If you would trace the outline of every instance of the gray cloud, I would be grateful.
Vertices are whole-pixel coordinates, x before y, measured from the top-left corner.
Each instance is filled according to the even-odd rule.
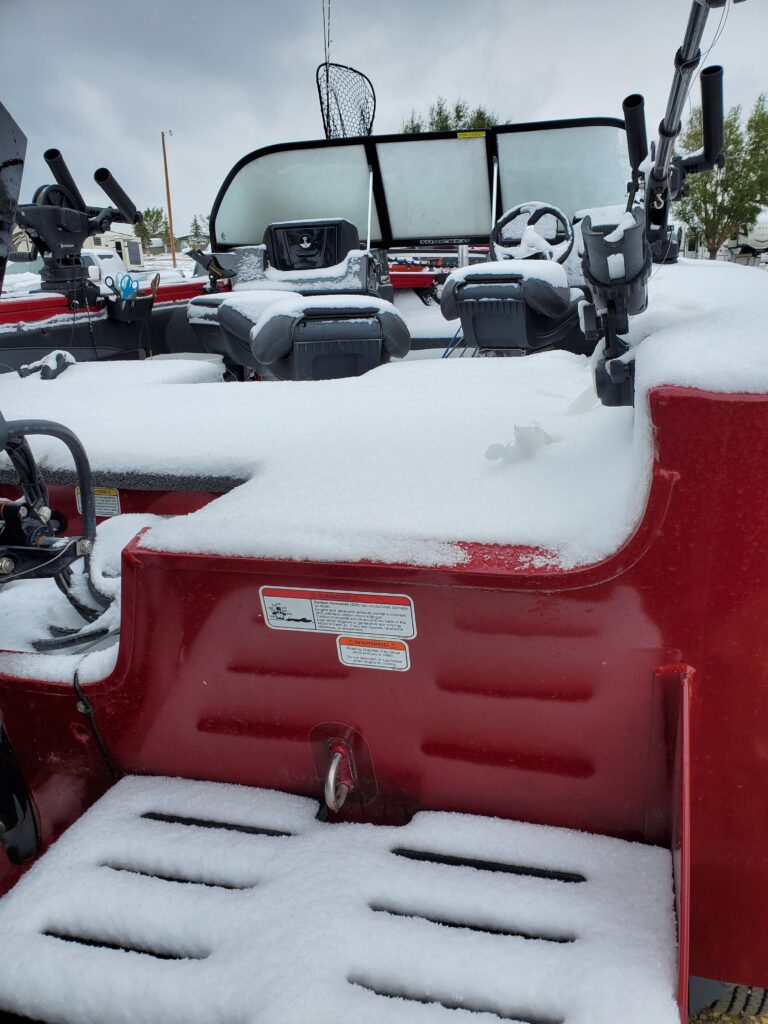
[[[0,37],[4,43],[0,73],[0,97],[30,139],[22,196],[50,178],[41,154],[49,145],[62,149],[87,199],[102,201],[91,175],[96,167],[107,164],[139,206],[164,205],[159,131],[174,129],[169,145],[176,229],[183,233],[195,212],[208,212],[224,175],[243,153],[270,143],[322,136],[322,129],[313,73],[323,54],[320,0],[284,0],[280,3],[251,0],[133,0],[132,5],[109,0],[0,0]],[[397,131],[411,108],[425,109],[438,93],[485,104],[514,121],[594,115],[620,115],[622,97],[637,90],[646,94],[650,128],[661,120],[675,51],[681,41],[690,7],[687,0],[648,0],[641,6],[627,0],[447,0],[437,3],[391,0],[385,5],[367,0],[332,0],[332,59],[362,68],[375,83],[378,105],[375,132]],[[724,32],[709,60],[726,66],[726,103],[749,106],[768,83],[765,42],[768,37],[768,6],[760,0],[732,6]],[[705,37],[711,41],[721,16],[714,11]]]

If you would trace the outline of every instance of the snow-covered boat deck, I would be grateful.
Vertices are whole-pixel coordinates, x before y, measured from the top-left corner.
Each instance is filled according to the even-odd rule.
[[[684,262],[655,270],[651,283],[649,311],[633,321],[631,339],[637,348],[637,410],[602,408],[595,396],[587,359],[555,351],[521,359],[408,359],[391,363],[359,378],[319,382],[225,384],[213,362],[175,360],[77,365],[53,382],[0,376],[0,405],[6,418],[40,417],[64,422],[81,437],[100,481],[131,487],[130,479],[172,490],[180,479],[247,481],[201,510],[154,527],[141,543],[162,550],[337,561],[373,560],[428,565],[456,565],[466,557],[460,541],[541,548],[561,567],[587,564],[610,555],[631,535],[645,507],[654,450],[645,394],[656,384],[684,385],[725,392],[768,391],[768,275],[735,265]],[[55,474],[67,468],[67,454],[58,442],[42,438],[32,443],[44,471]]]
[[[677,1024],[675,926],[670,853],[660,848],[560,829],[468,815],[422,812],[403,828],[318,822],[315,801],[277,792],[204,782],[135,777],[122,780],[82,817],[0,903],[0,927],[13,956],[0,958],[0,1008],[32,1019],[74,1024],[90,1021],[130,1024],[138,1016],[149,1024],[246,1024],[253,1021],[299,1024],[362,1020],[376,1024],[501,1020],[531,1024]]]

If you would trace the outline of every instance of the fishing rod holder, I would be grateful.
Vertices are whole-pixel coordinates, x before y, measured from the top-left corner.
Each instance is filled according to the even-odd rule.
[[[605,338],[603,355],[595,369],[595,387],[602,404],[609,406],[628,406],[634,403],[634,360],[628,356],[630,346],[621,338],[629,332],[629,317],[645,312],[648,301],[648,284],[652,263],[651,249],[645,236],[645,219],[638,206],[624,216],[634,223],[594,227],[590,215],[581,222],[584,251],[582,270],[592,297],[592,303],[585,306],[582,313],[585,336],[590,342]]]
[[[100,293],[97,285],[90,281],[81,256],[83,244],[88,237],[108,231],[115,220],[138,225],[143,217],[107,168],[98,168],[93,178],[115,205],[103,207],[87,206],[59,149],[49,149],[44,154],[44,158],[55,180],[55,184],[41,186],[36,190],[31,204],[19,205],[16,210],[16,221],[33,243],[32,260],[39,254],[43,257],[43,268],[41,272],[41,290],[62,293],[66,296],[70,309],[95,305]]]
[[[682,130],[682,116],[695,74],[702,60],[701,43],[710,10],[724,7],[731,0],[693,0],[684,40],[675,57],[673,80],[664,117],[659,125],[658,140],[650,149],[651,165],[647,165],[649,151],[646,130],[643,96],[635,94],[624,100],[624,113],[632,175],[629,209],[643,183],[645,188],[646,237],[650,245],[653,261],[659,263],[673,263],[678,259],[679,245],[669,224],[670,205],[687,194],[686,179],[688,175],[705,172],[724,166],[723,149],[724,135],[723,70],[718,64],[705,68],[700,75],[703,143],[703,152],[686,157],[674,157],[674,148]]]

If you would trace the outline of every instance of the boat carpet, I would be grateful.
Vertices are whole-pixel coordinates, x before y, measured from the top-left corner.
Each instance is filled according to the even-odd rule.
[[[79,820],[0,901],[0,1020],[59,1024],[279,1024],[419,1024],[491,1024],[500,1020],[536,1024],[677,1024],[675,935],[671,858],[667,850],[561,829],[461,814],[423,811],[402,827],[328,823],[318,819],[318,804],[307,798],[225,784],[131,776],[118,783]]]

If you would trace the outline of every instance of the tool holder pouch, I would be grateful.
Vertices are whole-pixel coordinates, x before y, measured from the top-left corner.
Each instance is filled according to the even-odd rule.
[[[151,314],[155,298],[151,295],[136,295],[128,299],[109,298],[107,302],[107,311],[110,319],[122,322],[131,322],[149,319]]]

